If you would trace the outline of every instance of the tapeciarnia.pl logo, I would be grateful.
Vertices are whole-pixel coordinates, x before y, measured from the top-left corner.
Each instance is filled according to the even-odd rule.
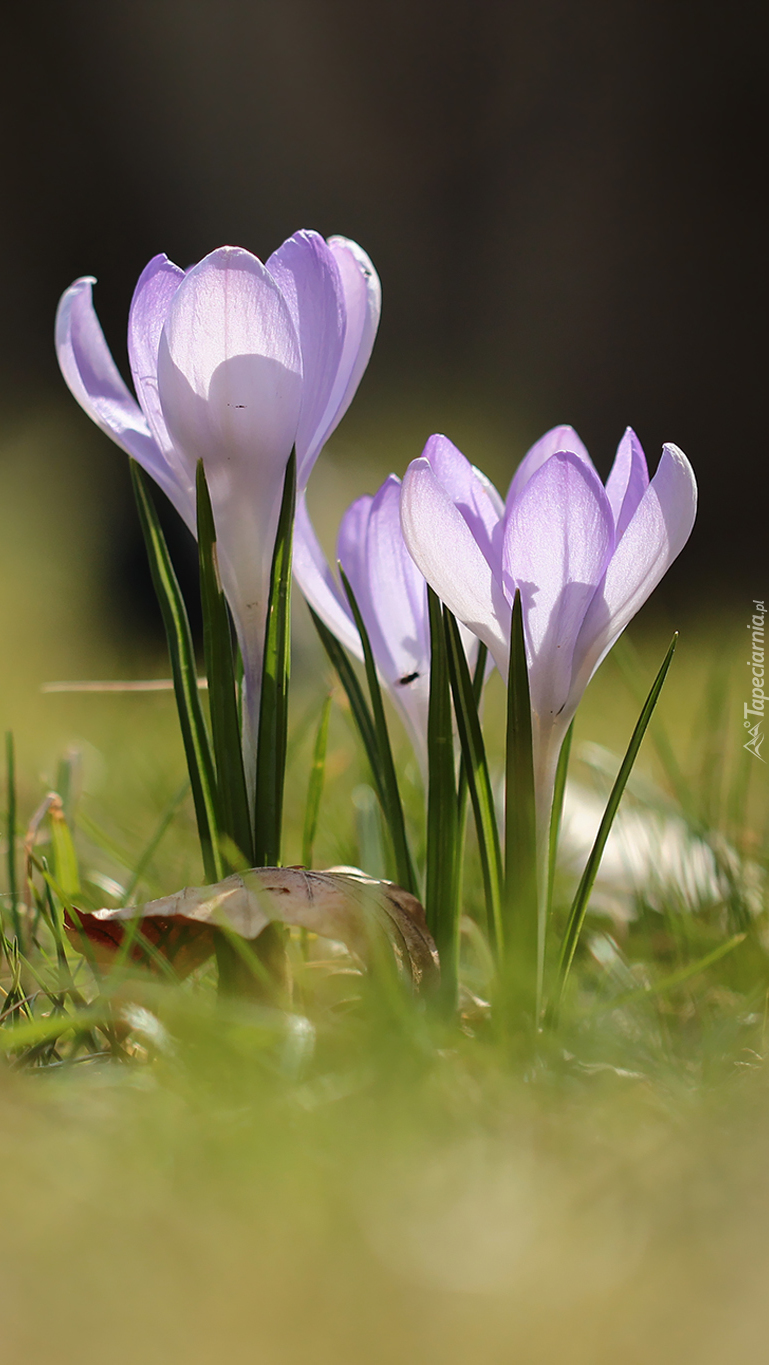
[[[764,738],[762,727],[765,711],[766,696],[764,691],[765,675],[765,639],[764,624],[766,612],[764,601],[753,599],[754,613],[746,628],[751,631],[752,641],[751,657],[747,662],[751,672],[751,701],[744,703],[744,727],[749,733],[749,737],[743,747],[763,762],[766,762],[760,751]]]

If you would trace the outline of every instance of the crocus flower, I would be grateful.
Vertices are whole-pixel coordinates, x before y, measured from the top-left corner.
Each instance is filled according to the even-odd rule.
[[[696,484],[689,461],[675,445],[665,445],[655,477],[649,482],[645,456],[636,435],[628,428],[620,443],[605,488],[579,438],[571,428],[563,425],[547,433],[527,454],[513,478],[504,509],[490,493],[481,499],[477,485],[469,485],[469,462],[443,435],[430,437],[422,457],[411,463],[402,482],[401,514],[404,539],[421,572],[442,600],[488,647],[503,676],[507,674],[510,645],[511,604],[517,587],[521,593],[531,697],[539,837],[548,829],[555,771],[562,741],[589,680],[623,630],[649,596],[690,536],[696,509]],[[472,495],[455,492],[463,476]]]
[[[287,461],[296,447],[299,488],[303,488],[319,451],[348,408],[369,358],[378,325],[381,297],[379,281],[368,257],[355,243],[337,236],[326,241],[314,231],[300,231],[286,241],[265,263],[242,248],[222,247],[185,272],[161,254],[151,260],[138,280],[129,315],[128,346],[136,399],[125,385],[112,358],[92,304],[92,276],[79,279],[62,295],[56,319],[56,346],[61,369],[73,395],[94,421],[153,477],[195,534],[195,476],[198,459],[203,459],[212,498],[222,581],[234,618],[245,665],[247,711],[253,740],[258,706],[270,566]]]
[[[424,771],[426,763],[426,744],[429,691],[430,644],[425,581],[405,547],[400,526],[400,479],[390,474],[375,495],[359,497],[344,513],[338,533],[337,557],[349,581],[366,626],[379,676],[397,707]],[[293,565],[295,578],[310,606],[344,646],[358,659],[364,658],[361,642],[343,587],[332,572],[318,542],[303,496],[298,504],[295,528]]]
[[[423,773],[427,773],[427,733],[429,698],[430,640],[426,583],[404,543],[400,521],[401,480],[391,473],[374,496],[366,495],[353,502],[341,519],[336,555],[352,588],[367,630],[378,672],[407,729]],[[343,588],[331,571],[311,523],[304,497],[299,500],[294,541],[294,575],[308,603],[342,644],[358,659],[364,658],[360,638]],[[476,643],[471,633],[463,630],[466,648],[472,657]],[[483,491],[486,480],[475,470],[470,475]]]

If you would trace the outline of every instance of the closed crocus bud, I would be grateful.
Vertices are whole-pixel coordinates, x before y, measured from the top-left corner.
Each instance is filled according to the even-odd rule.
[[[487,646],[504,677],[508,672],[511,606],[517,588],[521,594],[531,697],[536,791],[540,834],[549,824],[555,769],[563,739],[590,678],[624,629],[653,591],[690,536],[696,512],[696,483],[689,461],[675,445],[665,445],[655,477],[649,481],[645,457],[635,434],[629,428],[621,441],[605,488],[580,440],[570,427],[556,427],[533,446],[516,472],[504,508],[492,498],[483,504],[456,489],[472,468],[446,437],[431,437],[422,457],[410,465],[403,482],[401,509],[403,536],[414,560],[439,597]]]
[[[400,479],[390,474],[375,495],[358,498],[345,512],[339,528],[337,555],[357,601],[369,637],[379,676],[401,715],[422,768],[425,772],[429,689],[430,643],[425,581],[405,547],[400,526]],[[315,534],[304,498],[299,499],[294,538],[294,576],[309,605],[343,645],[361,661],[364,655],[359,635],[343,586],[331,571]]]
[[[340,524],[336,554],[353,591],[367,631],[379,676],[402,718],[425,776],[427,772],[427,736],[431,647],[426,582],[404,543],[400,519],[401,480],[390,474],[374,496],[362,496],[347,509]],[[295,578],[311,607],[342,644],[361,660],[363,655],[360,639],[343,587],[331,571],[314,532],[305,501],[301,497],[297,511],[293,561]],[[478,645],[472,634],[461,627],[465,646],[472,661]],[[486,484],[473,470],[473,479],[477,478],[484,496]]]
[[[212,499],[222,580],[236,625],[245,668],[247,714],[253,735],[256,727],[270,568],[287,461],[296,448],[299,488],[303,488],[321,448],[349,406],[369,358],[377,330],[381,297],[377,275],[362,249],[346,239],[303,230],[287,240],[265,263],[239,247],[222,247],[185,272],[161,254],[148,263],[138,282],[130,309],[128,347],[136,398],[124,383],[111,356],[92,304],[92,277],[78,279],[61,297],[56,322],[56,346],[61,369],[73,395],[94,421],[154,478],[192,531],[196,531],[195,474],[198,461],[203,460]]]

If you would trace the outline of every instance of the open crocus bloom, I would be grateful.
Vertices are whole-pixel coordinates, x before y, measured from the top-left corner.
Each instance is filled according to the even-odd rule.
[[[222,580],[234,618],[245,665],[247,710],[253,738],[258,707],[270,566],[287,461],[296,447],[299,488],[305,485],[317,455],[350,404],[371,353],[379,319],[381,295],[378,277],[364,251],[347,239],[302,230],[289,239],[264,263],[242,248],[222,247],[185,272],[161,254],[151,260],[139,279],[129,312],[128,345],[136,398],[127,389],[110,354],[92,303],[92,276],[77,280],[61,297],[56,322],[56,348],[62,372],[73,395],[93,420],[156,480],[194,534],[196,529],[195,478],[197,460],[203,459],[212,499]]]
[[[355,595],[369,637],[378,672],[404,722],[424,775],[427,771],[427,733],[429,698],[430,638],[426,583],[404,543],[400,521],[401,480],[390,474],[374,496],[366,495],[356,500],[344,513],[340,526],[336,554]],[[343,588],[331,571],[316,537],[303,496],[298,504],[294,544],[294,575],[309,604],[342,644],[359,659],[364,658],[360,638]],[[465,631],[467,649],[472,653],[473,636]]]
[[[470,481],[471,466],[445,436],[431,436],[422,457],[409,466],[402,485],[401,516],[404,539],[419,569],[443,601],[487,646],[504,677],[507,673],[510,644],[511,605],[517,587],[521,592],[531,696],[539,835],[548,829],[555,771],[562,741],[590,678],[633,616],[649,596],[690,536],[696,509],[696,484],[689,461],[675,445],[665,445],[655,477],[649,482],[645,456],[636,435],[628,428],[619,445],[613,468],[604,487],[582,442],[571,428],[563,425],[547,433],[527,454],[513,478],[504,507],[489,487],[483,499]],[[460,497],[455,491],[464,476],[468,490]]]

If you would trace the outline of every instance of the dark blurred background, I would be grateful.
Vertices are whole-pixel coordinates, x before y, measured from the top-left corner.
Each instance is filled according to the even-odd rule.
[[[696,534],[664,591],[708,603],[733,589],[760,596],[765,592],[765,234],[767,5],[751,0],[726,5],[689,0],[127,0],[71,0],[5,7],[2,84],[5,191],[0,230],[5,268],[0,405],[9,432],[41,412],[59,414],[80,454],[80,481],[105,525],[104,592],[125,604],[147,592],[123,460],[78,412],[59,379],[50,337],[59,292],[83,272],[98,276],[97,307],[117,359],[124,366],[126,308],[145,261],[161,249],[185,265],[225,242],[245,245],[263,257],[300,225],[354,237],[368,249],[383,279],[385,309],[374,361],[331,453],[343,504],[374,476],[404,467],[432,430],[444,430],[503,485],[531,440],[557,421],[575,424],[604,474],[624,425],[634,424],[654,464],[663,440],[674,440],[688,452],[701,482],[701,511]],[[67,457],[59,447],[50,421],[47,460]]]

